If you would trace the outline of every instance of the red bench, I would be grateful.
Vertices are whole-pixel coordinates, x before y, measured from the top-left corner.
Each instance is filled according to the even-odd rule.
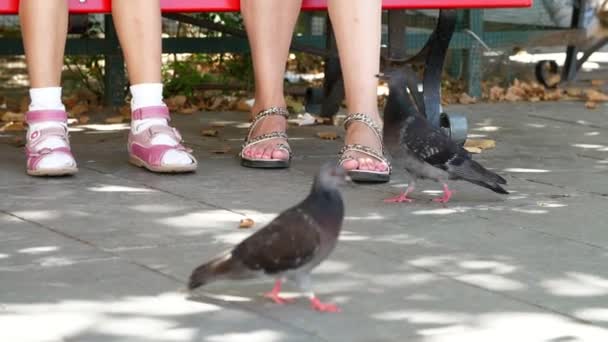
[[[529,0],[415,0],[383,0],[383,8],[388,9],[455,9],[488,8],[529,7],[533,1]],[[161,5],[164,12],[217,12],[238,11],[240,8],[240,0],[161,0]],[[69,0],[70,6],[71,13],[109,13],[111,9],[111,0]],[[18,11],[19,0],[0,0],[0,14],[16,14]],[[303,0],[303,10],[324,10],[327,8],[326,4],[327,0]]]
[[[440,98],[440,86],[444,61],[448,47],[455,29],[457,9],[530,7],[533,0],[382,0],[383,8],[388,10],[407,9],[439,9],[439,18],[436,28],[421,51],[411,59],[405,59],[405,17],[403,11],[388,11],[389,41],[384,59],[390,63],[400,63],[411,64],[422,61],[425,65],[423,78],[416,83],[408,85],[416,105],[434,125],[445,128],[447,133],[455,140],[463,143],[467,134],[467,120],[462,116],[443,113]],[[307,93],[307,109],[320,102],[320,115],[331,116],[337,112],[344,96],[340,67],[335,50],[335,43],[331,37],[331,30],[328,31],[327,47],[322,51],[296,45],[292,45],[292,49],[319,54],[326,56],[325,71],[325,83],[323,89],[310,89]],[[220,31],[233,36],[245,38],[244,31],[225,28],[221,25],[177,13],[214,12],[225,12],[240,10],[240,0],[161,0],[162,11],[165,17]],[[86,44],[89,50],[102,51],[106,57],[106,100],[108,104],[120,100],[124,75],[123,63],[111,20],[106,20],[106,39],[90,39]],[[111,0],[69,0],[70,12],[76,14],[99,13],[111,13]],[[0,0],[0,14],[17,14],[20,0]],[[327,0],[303,0],[302,10],[327,10]],[[170,47],[167,40],[163,43],[163,49],[168,52],[195,52],[196,50],[188,51],[176,43]],[[469,28],[480,35],[482,31],[481,18]],[[9,48],[7,53],[22,52],[21,45],[18,50]],[[68,41],[67,49],[69,53],[71,47]],[[419,83],[424,85],[420,91]]]

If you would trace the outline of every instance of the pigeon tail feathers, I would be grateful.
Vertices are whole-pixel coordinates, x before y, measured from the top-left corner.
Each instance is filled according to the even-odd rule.
[[[235,260],[232,256],[231,252],[228,253],[216,258],[211,261],[196,268],[192,273],[190,277],[188,286],[189,290],[192,290],[229,275],[234,268],[235,264]]]

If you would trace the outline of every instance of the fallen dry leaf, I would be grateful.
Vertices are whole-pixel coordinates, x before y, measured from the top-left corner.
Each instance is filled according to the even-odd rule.
[[[183,95],[177,95],[167,99],[166,102],[169,108],[173,109],[171,110],[176,110],[184,106],[187,100],[187,97]]]
[[[501,87],[497,86],[493,86],[490,90],[489,99],[492,101],[500,101],[504,99],[505,93],[505,89]]]
[[[597,90],[593,89],[587,89],[585,92],[588,101],[599,102],[601,102],[608,101],[608,95],[605,94]]]
[[[582,89],[575,87],[569,87],[565,90],[567,95],[574,97],[579,97],[583,95],[583,93]]]
[[[73,117],[77,117],[84,113],[89,111],[89,107],[88,105],[84,103],[82,103],[75,105],[70,111],[69,109],[69,114]]]
[[[79,100],[77,95],[76,94],[72,94],[72,95],[63,98],[62,101],[68,111],[72,109],[75,105],[76,106]]]
[[[585,107],[588,109],[596,109],[598,106],[597,102],[589,101],[588,100],[585,104]]]
[[[334,140],[338,138],[338,137],[337,133],[329,131],[325,132],[318,132],[317,135],[319,137],[322,139],[327,140]]]
[[[90,119],[89,116],[85,115],[81,115],[80,117],[79,115],[78,122],[81,124],[86,124],[88,123]]]
[[[226,154],[230,152],[231,151],[231,147],[227,145],[212,150],[209,152],[216,154]]]
[[[461,104],[473,104],[477,102],[477,99],[473,97],[472,97],[465,92],[464,92],[459,96],[458,101]]]
[[[122,116],[113,116],[105,119],[105,123],[110,124],[116,124],[121,123],[123,122],[125,118]]]
[[[184,108],[178,111],[179,114],[182,114],[189,115],[194,113],[199,110],[198,109],[196,106],[192,106],[188,108]]]
[[[29,96],[23,96],[20,101],[19,110],[20,112],[24,113],[28,111],[30,102]]]
[[[255,223],[252,219],[248,218],[247,218],[240,220],[239,227],[241,229],[247,229],[253,227]]]
[[[205,136],[212,137],[216,137],[219,135],[219,131],[215,129],[203,129],[201,132],[202,135]]]
[[[6,112],[2,117],[2,121],[4,122],[17,121],[21,122],[25,121],[25,115],[22,113]]]
[[[208,110],[213,111],[217,110],[223,103],[224,101],[223,97],[219,96],[217,97],[215,97],[213,101],[209,107],[208,106]]]
[[[0,132],[12,132],[21,131],[25,130],[25,126],[23,122],[19,121],[11,121],[0,127]]]
[[[465,146],[464,149],[471,153],[478,154],[482,152],[482,149],[477,147],[469,147]]]
[[[237,111],[245,112],[249,112],[251,109],[251,108],[246,99],[243,98],[243,99],[238,100],[236,104],[235,105],[234,109]]]
[[[127,118],[131,118],[132,112],[131,114],[131,109],[129,105],[125,105],[119,108],[119,113],[122,117]]]
[[[594,86],[601,86],[605,84],[605,80],[591,80],[591,85]]]
[[[495,140],[489,139],[467,139],[464,145],[465,148],[469,147],[472,148],[478,148],[482,150],[491,149],[495,148],[496,144]]]

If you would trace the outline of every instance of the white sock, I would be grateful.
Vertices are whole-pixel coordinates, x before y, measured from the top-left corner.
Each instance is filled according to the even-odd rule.
[[[31,101],[29,108],[30,111],[37,110],[66,110],[61,99],[62,87],[46,87],[44,88],[32,88],[29,90]],[[62,153],[55,153],[42,158],[37,167],[44,169],[51,169],[75,166],[75,160],[69,156]],[[34,131],[52,127],[60,127],[65,129],[68,123],[55,121],[42,121],[29,125],[27,136],[28,138],[33,130]],[[56,137],[51,137],[36,145],[37,149],[66,147],[67,145],[64,140]]]
[[[164,106],[163,97],[163,85],[160,83],[145,83],[130,86],[130,90],[132,95],[131,110],[134,111],[142,107],[159,106]],[[165,153],[162,160],[162,164],[167,165],[187,165],[193,162],[189,156],[184,151],[170,150]],[[163,125],[168,126],[168,122],[164,119],[154,118],[155,119],[133,120],[131,124],[132,132],[136,134],[154,125]],[[174,146],[179,143],[167,135],[160,134],[151,140],[151,144],[158,144]]]

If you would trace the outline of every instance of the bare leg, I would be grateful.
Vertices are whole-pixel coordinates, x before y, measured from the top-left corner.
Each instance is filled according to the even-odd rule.
[[[148,107],[164,106],[163,97],[163,87],[161,81],[161,65],[162,43],[161,38],[162,28],[160,0],[114,0],[112,5],[113,17],[117,32],[125,57],[131,85],[132,100],[131,105],[132,110]],[[174,148],[165,152],[162,157],[162,164],[169,169],[184,167],[189,171],[195,163],[194,157],[184,151]],[[163,118],[148,118],[148,119],[132,121],[132,130],[134,134],[138,134],[153,126],[168,126],[168,121]],[[180,143],[179,138],[169,133],[158,134],[149,141],[154,145],[162,145],[175,146]]]
[[[30,83],[32,88],[55,87],[60,86],[64,52],[68,23],[68,9],[66,0],[48,0],[44,1],[22,0],[20,4],[19,13]]]
[[[160,5],[160,0],[113,0],[112,7],[113,17],[117,32],[125,57],[131,84],[152,83],[161,83],[161,33],[162,29]]]
[[[365,113],[377,124],[381,127],[381,120],[378,112],[377,93],[377,87],[378,81],[376,76],[379,72],[381,33],[381,0],[354,1],[350,0],[328,0],[328,8],[336,38],[339,51],[345,86],[346,100],[349,113]],[[356,122],[349,126],[345,139],[346,144],[361,144],[372,148],[377,151],[381,150],[379,140],[370,129],[362,124]],[[343,165],[345,169],[350,170],[354,169],[384,171],[388,169],[388,165],[361,153],[351,152],[352,160],[347,160]]]
[[[241,9],[251,48],[255,78],[255,104],[252,110],[253,115],[265,109],[272,107],[284,107],[285,103],[283,87],[285,68],[289,52],[290,43],[301,5],[301,0],[241,0]],[[276,145],[283,139],[274,139],[269,141],[256,144],[246,149],[243,153],[246,157],[271,159],[288,159],[287,151],[277,149]],[[255,128],[251,136],[255,137],[275,131],[285,131],[287,127],[286,121],[283,117],[271,116],[262,120]]]
[[[395,197],[385,199],[384,202],[387,203],[400,203],[405,202],[410,203],[414,201],[413,199],[408,197],[408,194],[412,193],[415,189],[415,181],[413,178],[408,185],[406,190],[399,195]]]
[[[68,17],[67,1],[61,0],[36,1],[31,0],[21,0],[19,11],[23,41],[25,49],[30,83],[30,88],[29,92],[31,100],[29,111],[37,113],[38,119],[33,115],[28,119],[27,150],[34,154],[26,153],[28,157],[28,174],[39,176],[72,174],[77,172],[76,163],[71,153],[67,136],[67,114],[56,114],[66,111],[61,99],[62,90],[60,86],[65,44],[67,35]],[[44,150],[48,151],[43,153],[37,153]]]

